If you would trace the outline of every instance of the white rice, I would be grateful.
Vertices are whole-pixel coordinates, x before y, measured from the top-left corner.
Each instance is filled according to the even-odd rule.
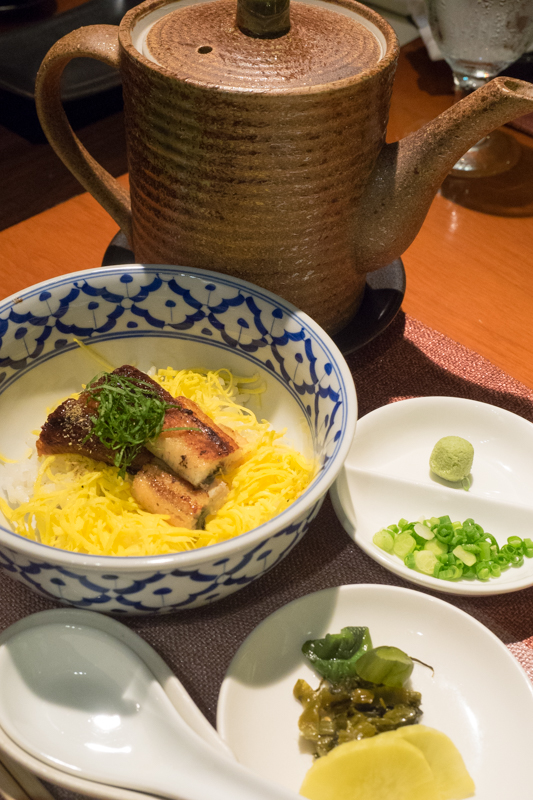
[[[39,467],[38,457],[35,446],[35,439],[30,443],[28,443],[29,450],[28,455],[19,462],[2,464],[0,475],[0,484],[3,496],[8,501],[11,506],[15,507],[23,503],[28,502],[33,494],[33,490]]]

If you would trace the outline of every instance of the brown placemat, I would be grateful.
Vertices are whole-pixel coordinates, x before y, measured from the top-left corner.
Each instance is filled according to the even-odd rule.
[[[354,583],[377,583],[417,588],[388,572],[363,553],[344,532],[333,511],[330,501],[326,499],[321,511],[304,538],[285,560],[269,573],[235,595],[207,607],[156,618],[142,617],[121,619],[151,644],[170,665],[208,719],[214,724],[219,687],[232,656],[249,632],[266,616],[289,601],[319,589]],[[505,408],[533,422],[533,392],[475,353],[401,313],[384,334],[348,359],[356,383],[360,417],[385,404],[410,397],[438,395],[468,398]],[[533,634],[533,589],[489,597],[460,597],[418,589],[439,596],[477,618],[505,642],[526,667],[532,665],[533,653],[527,641]],[[0,630],[32,612],[55,607],[53,603],[36,595],[0,571]],[[68,792],[54,788],[57,798],[72,798]]]

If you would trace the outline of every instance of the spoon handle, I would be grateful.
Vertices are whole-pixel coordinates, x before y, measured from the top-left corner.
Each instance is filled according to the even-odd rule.
[[[233,760],[234,756],[230,749],[222,739],[216,730],[209,722],[192,699],[181,682],[172,674],[165,680],[162,675],[160,680],[165,692],[184,721],[194,731],[208,744],[227,757]],[[152,665],[152,671],[157,672]]]
[[[157,761],[144,760],[142,754],[138,751],[138,757],[120,777],[129,779],[130,784],[120,783],[123,787],[158,795],[173,800],[256,800],[301,800],[301,796],[292,790],[257,775],[249,769],[212,747],[187,727],[181,718],[174,716],[160,721],[157,742]],[[275,769],[272,776],[275,780]]]
[[[220,755],[216,751],[206,748],[206,755],[196,771],[190,767],[181,771],[174,769],[162,771],[144,787],[139,787],[138,783],[133,788],[162,796],[171,800],[245,800],[302,800],[301,796],[292,790],[258,776],[243,766]]]

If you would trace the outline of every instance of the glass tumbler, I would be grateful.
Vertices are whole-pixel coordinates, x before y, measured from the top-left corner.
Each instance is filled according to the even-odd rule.
[[[432,33],[445,59],[452,69],[456,100],[478,88],[495,76],[525,53],[533,43],[533,0],[426,0],[428,18]],[[458,176],[470,177],[495,175],[510,169],[520,158],[520,148],[516,140],[501,131],[495,131],[476,144],[457,162],[452,172]]]

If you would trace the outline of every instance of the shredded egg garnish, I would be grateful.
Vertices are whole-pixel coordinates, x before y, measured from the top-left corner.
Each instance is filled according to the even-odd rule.
[[[316,472],[316,463],[282,441],[284,433],[271,430],[269,421],[257,419],[254,413],[236,401],[241,395],[261,394],[264,390],[256,376],[251,378],[238,377],[225,369],[215,371],[195,370],[175,370],[169,367],[150,376],[174,397],[182,395],[197,403],[217,424],[228,426],[245,438],[248,445],[245,461],[223,476],[230,489],[226,502],[216,513],[206,517],[205,530],[192,530],[169,525],[167,516],[144,511],[132,497],[130,476],[120,477],[116,468],[79,455],[55,455],[43,457],[31,499],[13,508],[0,497],[0,508],[16,533],[51,546],[79,553],[118,556],[146,556],[190,550],[231,539],[271,519],[284,510],[306,489]]]

